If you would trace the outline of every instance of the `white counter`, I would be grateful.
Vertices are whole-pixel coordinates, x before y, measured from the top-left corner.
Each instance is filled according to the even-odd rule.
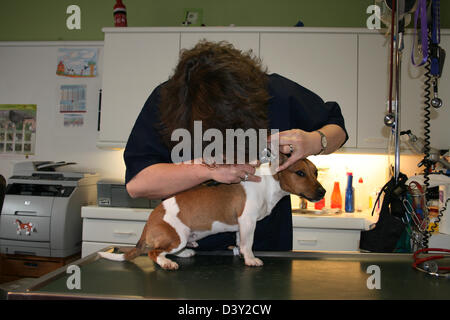
[[[308,210],[304,211],[296,209],[293,210],[293,249],[305,251],[359,251],[360,237],[361,231],[370,230],[373,225],[378,220],[378,216],[371,216],[371,212],[342,213],[336,214],[331,213],[325,214],[317,214],[321,211]]]

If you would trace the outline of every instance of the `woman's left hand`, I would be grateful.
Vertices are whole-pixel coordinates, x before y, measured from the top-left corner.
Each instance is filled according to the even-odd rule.
[[[279,147],[280,152],[286,154],[290,154],[290,157],[276,170],[279,171],[284,170],[292,164],[299,159],[305,158],[308,156],[318,154],[321,150],[320,136],[318,132],[307,132],[300,129],[292,129],[277,133],[268,137],[268,142],[274,141],[274,139],[278,139]]]

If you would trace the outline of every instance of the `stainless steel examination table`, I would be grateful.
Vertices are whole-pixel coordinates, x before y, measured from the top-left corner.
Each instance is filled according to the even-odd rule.
[[[450,280],[437,278],[411,268],[412,254],[339,253],[325,252],[256,252],[256,256],[260,257],[264,262],[264,267],[246,267],[242,259],[229,252],[198,252],[196,256],[189,258],[172,258],[181,265],[178,271],[167,271],[154,264],[147,256],[141,256],[130,262],[116,262],[99,258],[96,253],[74,262],[79,268],[81,289],[69,289],[67,283],[75,273],[67,273],[66,266],[38,279],[33,279],[12,290],[3,288],[3,298],[12,299],[97,299],[239,299],[249,300],[260,299],[287,300],[310,299],[450,299]],[[373,285],[378,281],[377,288]]]

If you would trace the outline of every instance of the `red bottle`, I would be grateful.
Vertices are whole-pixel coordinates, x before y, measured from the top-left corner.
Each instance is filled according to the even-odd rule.
[[[314,207],[316,210],[320,210],[324,208],[325,206],[325,198],[322,198],[320,201],[316,202],[315,201]]]
[[[115,5],[114,6],[114,23],[115,27],[127,27],[126,8],[126,7],[122,2],[122,0],[117,0]]]
[[[331,197],[331,207],[332,209],[336,208],[338,209],[342,209],[342,198],[340,190],[339,182],[335,182]]]

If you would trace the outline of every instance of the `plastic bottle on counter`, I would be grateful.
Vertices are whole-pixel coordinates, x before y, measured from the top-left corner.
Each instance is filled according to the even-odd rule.
[[[113,10],[114,18],[114,23],[115,27],[127,27],[126,7],[122,2],[122,0],[116,0],[116,4],[114,6],[114,12]]]
[[[331,209],[342,209],[342,199],[339,182],[335,181],[331,197],[331,206],[330,204]]]
[[[345,195],[345,211],[349,213],[350,213],[354,212],[355,208],[354,193],[354,189],[352,185],[353,181],[353,176],[351,172],[347,172],[347,185]]]
[[[322,210],[325,206],[325,197],[320,200],[314,203],[314,209],[318,210]]]
[[[363,178],[361,176],[358,180],[357,194],[355,196],[354,194],[356,201],[356,211],[358,212],[362,212],[364,209],[364,199],[363,201],[365,194],[365,186],[363,182]]]
[[[376,201],[378,197],[378,193],[377,189],[373,189],[375,190],[369,195],[369,208],[371,211],[374,207]],[[377,209],[379,209],[380,205],[378,202],[376,210]]]

